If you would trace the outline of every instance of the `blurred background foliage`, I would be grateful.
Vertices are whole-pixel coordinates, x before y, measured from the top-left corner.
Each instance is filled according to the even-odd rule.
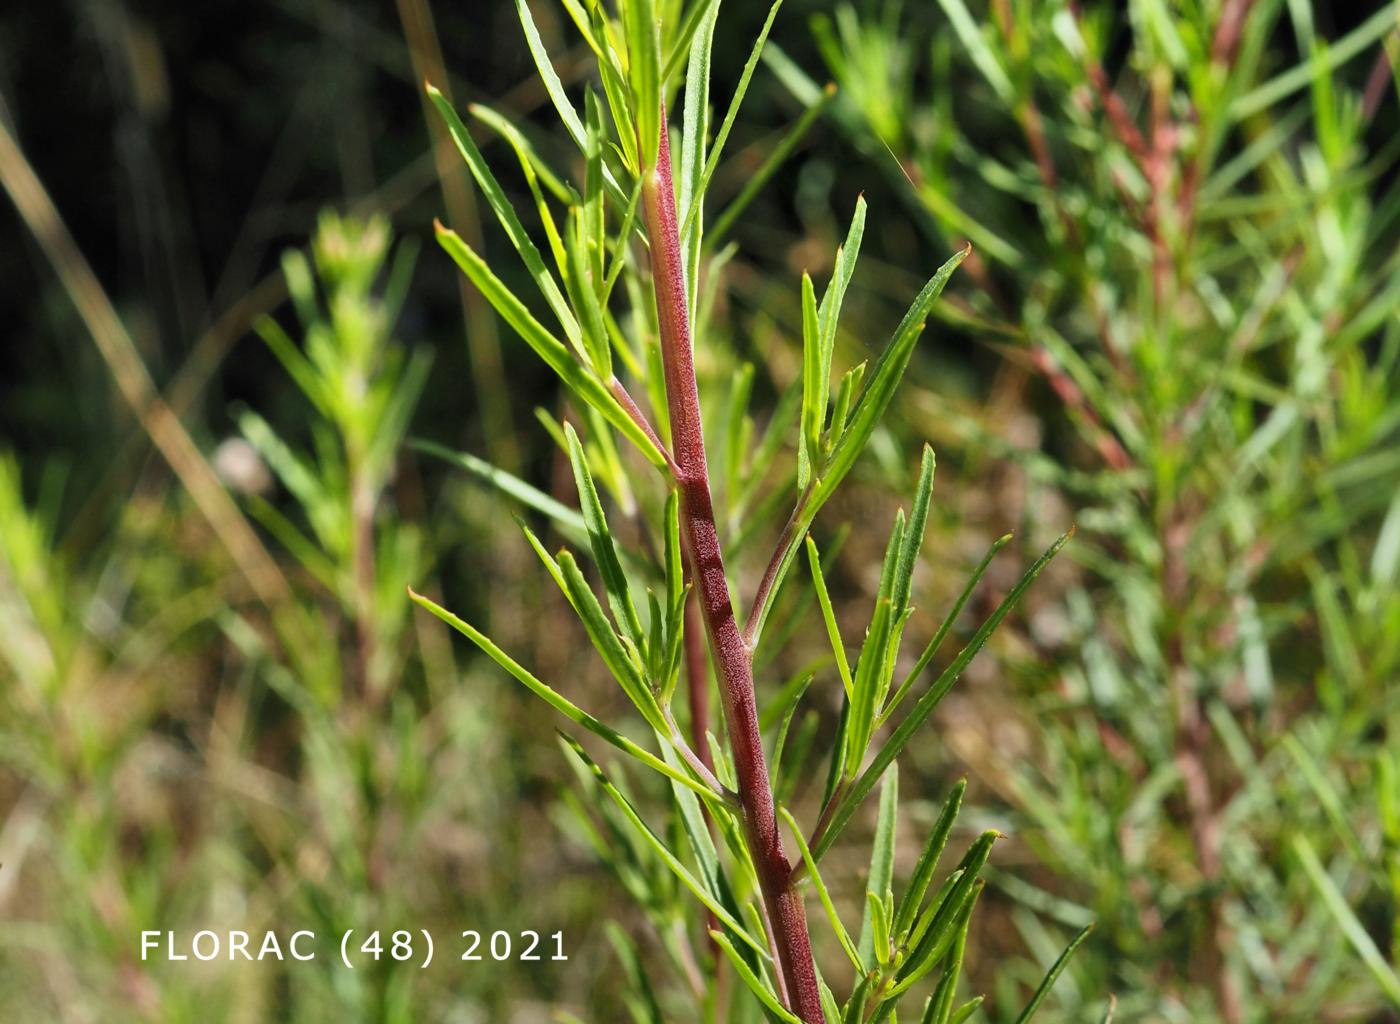
[[[439,591],[547,679],[568,679],[592,709],[621,706],[517,538],[511,501],[400,444],[410,434],[479,454],[572,502],[569,466],[533,419],[564,411],[550,380],[436,249],[414,258],[436,215],[492,253],[507,249],[424,110],[424,77],[502,112],[554,163],[568,162],[510,4],[309,0],[191,5],[95,0],[32,5],[0,15],[0,121],[22,150],[2,145],[0,289],[12,339],[0,355],[0,989],[8,1018],[27,1020],[549,1020],[556,1006],[589,1020],[624,1019],[615,980],[657,945],[593,843],[553,830],[575,799],[547,717],[405,604],[404,583]],[[1071,521],[1081,532],[937,715],[939,742],[917,752],[900,788],[936,804],[960,774],[971,781],[961,829],[1003,829],[967,963],[973,989],[1010,1008],[1086,920],[1099,922],[1042,1012],[1046,1020],[1096,1020],[1112,995],[1121,1021],[1399,1021],[1400,728],[1400,267],[1395,4],[1272,0],[787,2],[715,183],[721,198],[738,197],[808,108],[820,108],[779,170],[722,229],[738,247],[724,264],[699,367],[719,397],[747,360],[761,392],[798,376],[798,275],[826,273],[858,192],[871,217],[845,320],[844,349],[867,353],[922,280],[965,238],[976,246],[912,364],[905,393],[828,521],[889,517],[924,438],[941,463],[916,602],[927,633],[992,539],[1017,532],[988,603]],[[426,971],[140,963],[140,929],[268,928],[564,929],[571,960],[558,964],[448,964]],[[726,96],[766,11],[730,0],[719,17],[714,79]],[[855,623],[879,583],[857,529],[829,574],[839,614]],[[587,66],[560,7],[531,4],[566,83]],[[25,180],[26,157],[73,237],[66,249]],[[821,652],[793,648],[761,671],[774,688]],[[499,169],[512,165],[496,134],[479,132]],[[859,906],[858,856],[839,900]]]

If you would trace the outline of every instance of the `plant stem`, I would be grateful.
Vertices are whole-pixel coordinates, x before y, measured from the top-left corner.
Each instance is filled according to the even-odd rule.
[[[825,1024],[803,902],[795,886],[776,820],[775,805],[758,724],[750,651],[739,629],[729,591],[715,520],[704,444],[668,139],[663,115],[657,166],[644,172],[643,193],[672,436],[676,483],[681,498],[682,530],[720,682],[721,701],[733,751],[745,836],[770,922],[781,984],[789,996],[791,1010],[807,1024]]]

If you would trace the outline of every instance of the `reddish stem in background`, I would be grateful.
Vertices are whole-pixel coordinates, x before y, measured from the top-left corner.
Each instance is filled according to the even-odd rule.
[[[809,1024],[825,1023],[802,897],[794,887],[790,863],[784,851],[758,723],[750,651],[741,634],[730,596],[713,510],[696,381],[668,138],[663,111],[657,166],[644,173],[642,203],[647,226],[673,446],[676,485],[681,499],[682,532],[719,680],[722,704],[733,753],[746,841],[754,865],[771,929],[780,991],[786,989],[793,1013]]]

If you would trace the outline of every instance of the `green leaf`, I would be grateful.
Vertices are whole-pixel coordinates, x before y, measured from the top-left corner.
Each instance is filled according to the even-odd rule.
[[[819,441],[825,418],[825,390],[822,383],[822,360],[818,310],[812,279],[804,272],[802,280],[803,372],[801,424],[797,483],[799,490],[805,491],[811,478],[813,467],[818,464]]]
[[[649,828],[630,802],[613,784],[577,741],[565,734],[560,733],[561,738],[572,750],[578,758],[593,774],[597,783],[614,802],[637,833],[683,885],[693,893],[715,916],[722,924],[752,948],[765,960],[770,959],[765,946],[752,936],[724,906],[708,892],[705,886],[691,874],[663,841]]]
[[[902,943],[917,919],[926,893],[961,806],[962,799],[967,787],[967,779],[962,779],[954,787],[932,829],[912,874],[898,912],[893,929],[896,940]]]
[[[741,75],[738,85],[706,161],[704,171],[689,206],[685,207],[681,233],[683,237],[689,229],[692,221],[696,219],[728,137],[773,24],[783,0],[775,0],[757,37]]]
[[[935,458],[932,448],[925,443],[921,463],[919,481],[916,489],[912,513],[903,537],[891,598],[895,615],[901,617],[909,607],[913,572],[923,542],[930,505],[935,466]]]
[[[671,767],[662,760],[575,705],[522,667],[479,630],[429,599],[409,589],[408,594],[413,601],[465,636],[528,689],[568,719],[589,730],[631,757],[664,776],[687,787],[718,808],[725,806],[723,798],[702,784]]]
[[[875,707],[879,695],[880,677],[887,658],[887,644],[891,623],[891,604],[886,597],[877,601],[868,632],[856,668],[850,711],[847,723],[847,742],[842,778],[847,781],[855,778],[862,764],[874,731]]]
[[[760,166],[751,174],[746,176],[741,190],[717,218],[707,237],[707,243],[712,247],[724,237],[758,194],[784,164],[804,139],[814,123],[829,109],[838,94],[835,85],[828,85],[819,95],[818,99],[809,105],[776,146],[769,152]]]
[[[881,922],[883,935],[877,934],[876,924],[878,915],[883,913],[884,895],[891,887],[893,879],[893,864],[898,812],[898,765],[891,765],[883,780],[880,802],[866,887],[867,897],[873,897],[880,909],[876,910],[867,899],[858,948],[863,963],[867,970],[874,969],[877,960],[883,964],[889,954],[890,925],[888,920]]]
[[[1400,978],[1378,948],[1365,927],[1348,904],[1345,897],[1320,861],[1311,843],[1306,836],[1300,834],[1293,838],[1293,848],[1306,873],[1343,934],[1391,1002],[1400,1007]]]
[[[866,969],[856,946],[836,911],[828,889],[811,854],[803,837],[801,828],[786,807],[779,807],[779,813],[787,824],[795,841],[831,927],[844,951],[858,972]]]
[[[986,79],[1001,102],[1009,105],[1015,101],[1015,91],[1007,74],[997,57],[988,45],[977,22],[962,0],[939,0],[954,31],[974,64]]]
[[[254,329],[316,409],[324,416],[330,416],[329,404],[320,374],[280,325],[270,317],[264,316],[255,321]]]
[[[979,885],[975,890],[972,898],[964,910],[961,919],[955,929],[956,934],[948,964],[942,972],[935,990],[932,1001],[936,1008],[935,1017],[939,1024],[947,1024],[953,1012],[953,1000],[964,960],[969,928],[973,911],[983,886]]]
[[[816,503],[818,507],[830,496],[853,465],[885,412],[908,364],[914,345],[922,331],[925,319],[953,273],[971,251],[970,247],[962,250],[943,264],[918,295],[868,375],[869,380],[852,410],[849,424],[841,437],[836,441],[817,488]]]
[[[856,782],[845,791],[827,829],[814,844],[813,848],[818,860],[824,855],[886,768],[908,744],[912,737],[951,688],[1005,617],[1019,602],[1024,593],[1075,532],[1072,527],[1044,553],[1007,595],[959,654],[900,724]]]
[[[518,217],[511,202],[490,170],[465,125],[442,93],[432,85],[426,85],[427,94],[448,126],[449,132],[468,167],[533,279],[558,319],[571,345],[583,356],[583,350],[579,325],[559,287]]]
[[[1015,1024],[1026,1024],[1033,1016],[1067,966],[1075,951],[1093,929],[1094,924],[1090,923],[1078,932],[1052,966],[1028,1004],[1017,1018]]]
[[[696,0],[687,10],[672,40],[662,75],[663,82],[670,82],[680,70],[682,62],[686,60],[688,51],[693,53],[693,39],[704,19],[712,20],[719,7],[720,0]]]
[[[1318,74],[1330,74],[1333,70],[1365,51],[1368,47],[1394,29],[1397,15],[1397,5],[1389,2],[1369,18],[1329,47],[1316,61],[1306,60],[1236,99],[1230,106],[1229,113],[1233,120],[1243,120],[1272,106],[1282,99],[1311,84]]]
[[[632,100],[632,114],[636,125],[642,173],[649,173],[656,165],[661,130],[665,130],[661,120],[662,99],[659,28],[654,0],[622,0],[622,13],[628,53],[628,74]]]
[[[637,446],[655,466],[666,468],[665,458],[644,432],[618,403],[609,390],[572,357],[566,347],[540,324],[520,301],[494,274],[484,260],[455,233],[439,224],[436,229],[438,241],[503,318],[535,351],[579,399],[594,407],[617,429]]]
[[[468,107],[469,113],[495,130],[511,145],[521,166],[556,263],[562,274],[566,266],[566,256],[562,239],[540,185],[541,180],[555,197],[566,203],[578,202],[578,195],[548,168],[519,130],[500,114],[479,104],[473,104]]]
[[[571,424],[565,422],[564,429],[567,448],[590,545],[601,574],[615,621],[637,647],[643,646],[643,632],[613,540],[600,499],[581,444]]]
[[[752,970],[724,934],[712,929],[709,934],[725,954],[736,972],[744,983],[754,994],[768,1011],[781,1020],[790,1024],[803,1024],[802,1020],[782,1006],[777,996]]]
[[[691,13],[705,11],[697,30],[693,30],[685,84],[678,202],[680,210],[687,210],[698,194],[704,169],[708,128],[711,58],[714,30],[719,3],[695,3]],[[698,284],[703,222],[703,212],[684,225],[680,238],[687,284],[688,310],[698,310]]]
[[[955,603],[899,688],[886,705],[880,717],[879,724],[883,724],[900,704],[930,663],[953,627],[975,588],[996,556],[1013,537],[1008,533],[997,540],[972,573]]]
[[[836,332],[841,308],[857,261],[866,221],[866,204],[863,195],[858,198],[846,240],[837,252],[833,276],[822,298],[819,313],[819,322],[821,374],[819,402],[822,420],[825,419]]]
[[[664,716],[637,663],[633,652],[628,650],[616,633],[570,552],[562,551],[557,557],[567,596],[579,617],[595,648],[628,697],[652,726],[662,732],[669,731]]]
[[[581,316],[582,346],[591,369],[600,379],[609,380],[613,373],[610,340],[596,288],[602,281],[595,280],[590,270],[582,211],[576,208],[571,213],[565,245],[568,271],[566,283],[570,299]]]
[[[809,534],[806,543],[809,564],[815,591],[843,685],[848,700],[854,696],[854,685],[846,654],[827,589],[815,541]]]
[[[783,709],[777,733],[774,741],[771,772],[771,782],[776,792],[780,787],[779,783],[782,779],[783,759],[786,747],[790,726],[801,699],[814,678],[811,673],[798,677],[798,687],[792,698]]]
[[[982,833],[969,848],[955,873],[956,879],[940,901],[930,906],[911,934],[910,941],[915,944],[897,975],[896,985],[890,990],[893,995],[905,990],[934,968],[951,949],[957,937],[959,925],[970,904],[980,890],[980,874],[1000,833],[990,829]]]
[[[569,134],[581,151],[586,150],[586,132],[577,112],[568,98],[561,81],[556,73],[536,26],[526,0],[516,0],[516,6],[526,37],[527,43],[545,88]]]
[[[582,543],[588,541],[588,531],[583,518],[577,511],[564,505],[534,486],[470,453],[454,451],[436,443],[421,439],[412,439],[409,447],[457,465],[508,496],[541,513],[551,520],[561,532],[573,542]]]
[[[749,643],[756,649],[773,603],[780,591],[803,538],[817,514],[852,467],[881,419],[904,372],[926,316],[953,272],[971,250],[967,247],[946,262],[920,292],[870,373],[870,378],[852,411],[849,424],[835,443],[831,454],[816,476],[816,482],[803,495],[791,517],[791,539],[782,552],[763,602],[750,610],[745,631]]]
[[[843,374],[838,390],[827,435],[833,439],[841,436],[844,431],[852,403],[860,386],[867,364],[863,361]]]

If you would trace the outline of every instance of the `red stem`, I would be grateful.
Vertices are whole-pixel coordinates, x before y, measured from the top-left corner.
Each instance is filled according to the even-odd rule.
[[[793,883],[792,870],[782,844],[758,722],[750,652],[737,623],[728,585],[714,516],[704,444],[667,131],[664,115],[656,168],[644,172],[643,193],[672,436],[676,484],[681,499],[682,531],[719,679],[722,706],[732,747],[746,839],[771,927],[781,985],[790,998],[790,1009],[807,1024],[825,1024],[803,902]]]

